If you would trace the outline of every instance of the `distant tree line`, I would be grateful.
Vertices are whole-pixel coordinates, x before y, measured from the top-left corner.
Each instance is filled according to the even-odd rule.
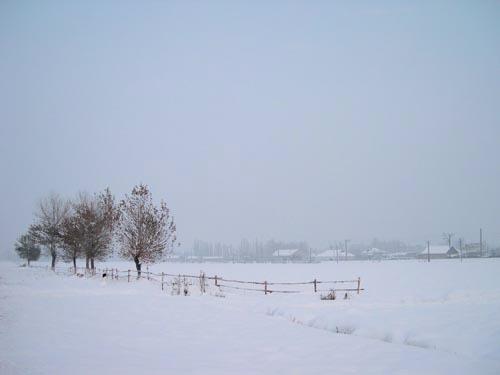
[[[213,242],[201,240],[195,240],[189,254],[184,253],[183,255],[191,255],[198,258],[207,257],[213,257],[238,260],[265,260],[271,258],[273,253],[279,249],[298,249],[307,258],[310,250],[312,255],[316,255],[328,249],[337,249],[341,251],[340,255],[345,254],[345,241],[333,241],[328,245],[321,248],[311,248],[307,241],[288,241],[271,239],[269,240],[250,240],[244,238],[236,245],[218,241]],[[422,245],[411,245],[399,240],[382,240],[375,238],[371,242],[365,243],[349,243],[348,251],[356,255],[360,255],[364,251],[374,247],[389,253],[394,252],[405,252],[418,251],[424,248]]]
[[[168,207],[162,200],[158,206],[153,203],[152,195],[147,185],[140,185],[133,187],[131,195],[126,195],[118,204],[109,189],[94,194],[80,193],[75,199],[65,200],[57,194],[51,194],[39,202],[35,215],[34,223],[29,227],[27,233],[22,234],[15,245],[15,249],[19,256],[29,262],[39,259],[42,246],[51,259],[51,267],[54,268],[59,257],[68,262],[72,262],[76,273],[77,259],[85,259],[86,269],[95,269],[95,261],[101,261],[111,256],[115,244],[121,257],[133,261],[140,276],[142,262],[152,263],[158,261],[171,250],[176,242],[176,225]]]
[[[198,257],[209,257],[232,258],[235,260],[250,259],[257,260],[270,258],[274,252],[279,249],[297,249],[308,252],[309,246],[306,241],[278,241],[273,239],[265,241],[258,240],[258,239],[251,241],[245,238],[243,238],[237,246],[220,242],[215,242],[196,240],[194,242],[192,250],[192,255]]]

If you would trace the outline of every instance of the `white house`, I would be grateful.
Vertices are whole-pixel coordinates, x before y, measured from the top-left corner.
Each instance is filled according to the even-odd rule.
[[[316,254],[316,259],[325,261],[328,260],[336,260],[337,258],[337,253],[338,255],[338,259],[341,260],[345,260],[346,258],[346,254],[344,250],[338,249],[332,250],[334,249],[330,249],[322,252],[317,255]],[[348,252],[347,255],[347,260],[351,260],[355,258],[354,254]]]
[[[406,252],[395,252],[393,253],[387,254],[385,257],[386,259],[395,260],[411,259],[415,256]]]
[[[181,260],[181,256],[177,254],[167,254],[165,257],[165,261],[179,261]]]
[[[287,260],[292,260],[301,258],[302,254],[302,252],[298,249],[278,249],[273,252],[272,256],[274,259]]]
[[[437,259],[452,258],[459,257],[459,253],[453,246],[449,247],[445,245],[431,245],[429,249],[425,248],[419,255],[419,258],[427,258],[429,254],[429,258]]]
[[[386,253],[386,251],[373,247],[372,248],[362,251],[362,256],[371,259],[379,259],[385,257]]]

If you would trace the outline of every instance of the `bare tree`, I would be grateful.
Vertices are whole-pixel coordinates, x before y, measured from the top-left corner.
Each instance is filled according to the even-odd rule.
[[[113,232],[119,217],[119,210],[115,203],[115,199],[108,188],[104,192],[90,196],[84,193],[80,194],[77,201],[73,206],[74,212],[73,234],[79,239],[81,247],[86,257],[86,267],[89,268],[89,260],[91,269],[95,268],[94,260],[100,260],[104,259],[110,254],[113,237]]]
[[[141,266],[143,262],[152,263],[160,260],[165,253],[169,251],[176,241],[176,228],[173,217],[170,215],[170,211],[165,202],[161,201],[160,206],[156,207],[153,202],[151,192],[147,186],[142,184],[134,187],[130,196],[126,195],[124,200],[120,202],[120,219],[117,231],[117,239],[120,246],[120,255],[126,259],[132,259],[135,263],[139,279],[141,272]]]
[[[60,231],[62,222],[67,215],[69,211],[70,206],[68,202],[62,199],[59,195],[53,193],[40,201],[37,212],[35,214],[35,223],[30,226],[29,232],[30,234],[38,244],[45,246],[51,257],[51,265],[53,269],[55,266],[57,255],[57,250],[61,243]]]
[[[41,251],[40,247],[36,243],[33,237],[29,233],[20,236],[15,245],[15,249],[19,256],[20,257],[27,260],[28,266],[30,265],[30,261],[35,261],[39,259]]]

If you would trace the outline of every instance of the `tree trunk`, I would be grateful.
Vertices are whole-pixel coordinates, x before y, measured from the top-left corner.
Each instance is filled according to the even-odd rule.
[[[95,269],[94,262],[94,258],[90,258],[91,268],[93,271]]]
[[[76,258],[77,257],[73,257],[74,272],[75,274],[77,273]]]
[[[51,261],[51,266],[53,270],[55,269],[56,259],[57,254],[54,252],[52,252],[51,255],[52,260]]]
[[[137,278],[138,280],[141,276],[141,264],[139,260],[139,258],[134,258],[135,265],[136,265],[137,274]]]
[[[88,271],[89,267],[89,258],[90,257],[86,256],[86,268]]]

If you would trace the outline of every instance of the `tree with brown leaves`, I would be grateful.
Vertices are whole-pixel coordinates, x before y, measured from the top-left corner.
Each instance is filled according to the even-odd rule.
[[[62,223],[60,233],[62,244],[61,246],[62,250],[62,256],[63,260],[72,262],[73,264],[75,274],[76,272],[76,259],[82,256],[84,252],[84,229],[78,217],[73,213],[65,218]]]
[[[71,234],[69,242],[80,243],[86,258],[86,268],[89,268],[89,261],[91,270],[95,268],[94,260],[103,260],[111,253],[112,249],[113,232],[119,217],[119,211],[114,198],[109,189],[105,189],[102,193],[91,195],[81,193],[76,201],[73,205],[74,213],[74,223],[68,223]]]

